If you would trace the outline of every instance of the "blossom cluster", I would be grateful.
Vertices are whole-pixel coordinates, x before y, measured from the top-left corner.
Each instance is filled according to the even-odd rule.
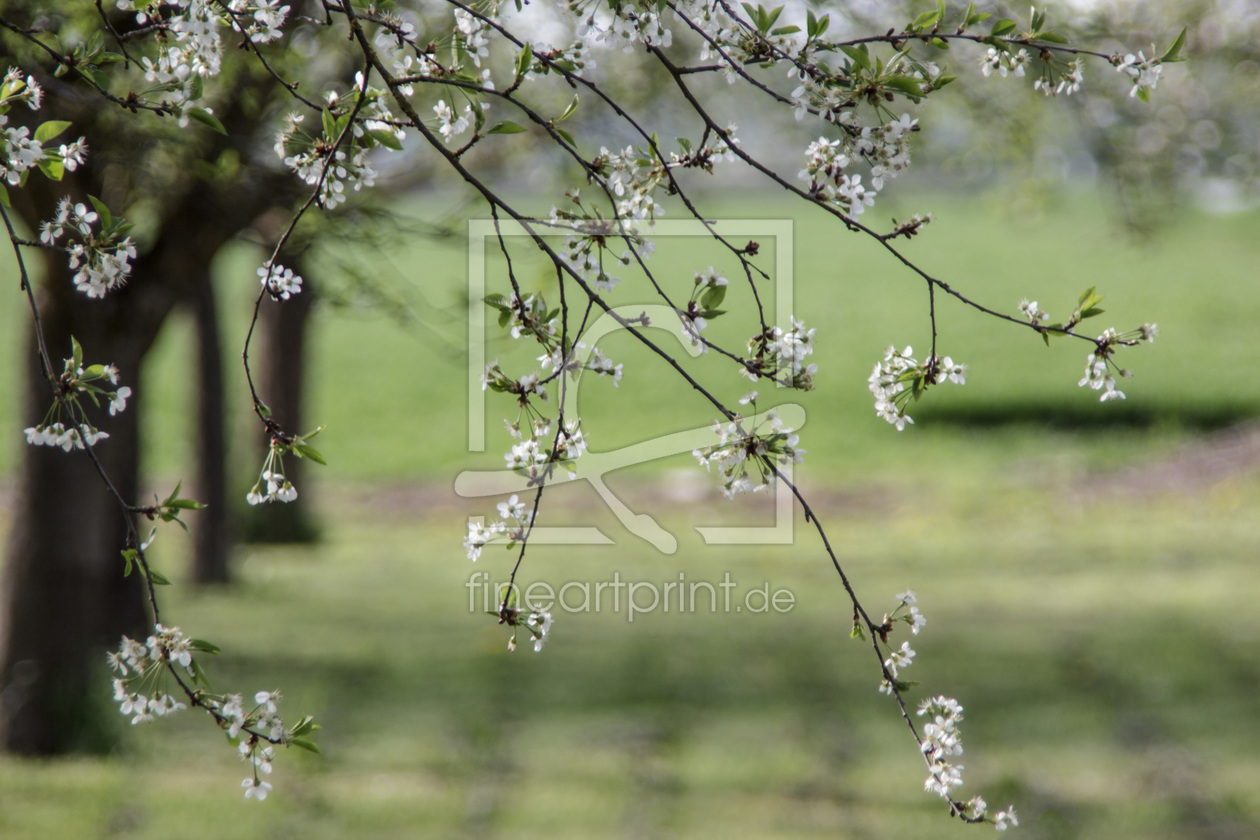
[[[108,433],[98,429],[89,420],[81,400],[85,398],[98,406],[102,400],[107,401],[109,414],[113,416],[124,410],[133,390],[128,386],[119,386],[119,369],[112,364],[83,366],[82,347],[72,338],[72,357],[64,361],[63,371],[57,381],[59,395],[40,423],[24,430],[27,443],[31,445],[57,446],[68,452],[73,448],[83,449],[109,437]]]
[[[667,48],[673,44],[673,35],[660,18],[662,8],[652,4],[643,4],[627,2],[611,3],[607,9],[601,9],[600,4],[583,2],[579,0],[568,0],[568,9],[578,17],[577,36],[589,45],[601,44],[611,47],[621,47],[624,52],[632,52],[637,45]]]
[[[583,207],[579,189],[566,191],[566,196],[578,207],[577,211],[551,207],[546,223],[552,227],[569,231],[563,248],[557,249],[557,253],[563,263],[582,281],[590,285],[599,293],[612,292],[622,279],[609,273],[606,259],[627,267],[636,259],[647,262],[655,250],[655,243],[644,236],[651,228],[651,219],[644,223],[630,219],[610,220],[593,217]],[[614,238],[623,240],[629,245],[618,258],[611,256],[608,242]]]
[[[1116,379],[1112,372],[1113,367],[1120,377],[1129,378],[1132,372],[1118,367],[1113,357],[1119,347],[1136,345],[1141,342],[1153,342],[1158,334],[1158,326],[1153,323],[1146,323],[1131,331],[1122,333],[1113,328],[1108,328],[1094,340],[1094,350],[1087,356],[1084,376],[1078,381],[1078,386],[1102,392],[1100,402],[1125,399],[1125,394],[1116,387]],[[1047,324],[1051,317],[1040,308],[1037,301],[1021,300],[1017,306],[1033,328],[1038,330],[1048,343],[1051,336],[1074,334],[1073,330],[1083,321],[1103,313],[1097,305],[1103,298],[1093,287],[1081,294],[1076,308],[1066,323]]]
[[[269,269],[266,265],[256,270],[262,286],[274,300],[287,300],[293,295],[298,294],[301,290],[303,279],[290,269],[278,264],[272,264]]]
[[[368,160],[368,147],[349,142],[350,153],[337,145],[340,132],[330,137],[325,134],[316,137],[303,130],[305,115],[293,113],[287,118],[284,127],[276,136],[275,150],[287,166],[306,184],[319,189],[319,203],[330,210],[345,202],[347,184],[356,192],[374,185],[377,173]]]
[[[965,384],[966,365],[955,363],[949,355],[942,359],[933,355],[921,363],[913,357],[913,348],[909,346],[899,352],[893,345],[889,345],[882,361],[876,363],[868,380],[868,388],[874,396],[876,414],[900,431],[914,420],[905,413],[911,399],[918,399],[929,386],[944,383]]]
[[[506,538],[508,548],[525,539],[526,530],[532,522],[532,514],[527,514],[525,505],[520,502],[518,495],[512,494],[507,501],[497,504],[499,518],[487,526],[478,521],[470,521],[464,543],[468,558],[475,562],[479,557],[484,546],[499,538]]]
[[[7,112],[16,104],[25,104],[30,111],[37,111],[42,107],[43,89],[31,75],[23,76],[19,69],[11,67],[0,81],[0,174],[0,180],[13,187],[23,183],[29,171],[38,167],[56,181],[64,171],[74,171],[86,160],[87,144],[83,137],[65,144],[60,144],[55,152],[45,145],[56,138],[68,127],[69,123],[54,121],[42,124],[36,128],[33,135],[27,126],[9,126]]]
[[[848,216],[857,217],[874,204],[876,195],[886,182],[904,171],[910,165],[909,140],[911,133],[918,130],[918,121],[904,112],[899,118],[877,127],[866,126],[845,135],[844,140],[830,140],[823,136],[805,148],[806,165],[798,174],[799,178],[809,183],[808,192],[819,201],[836,207]],[[851,174],[850,169],[858,158],[870,163],[870,181],[863,185],[861,174]]]
[[[32,76],[24,77],[17,68],[9,68],[0,85],[0,140],[4,141],[0,149],[0,178],[10,185],[15,186],[21,183],[27,171],[35,167],[44,159],[46,154],[40,140],[32,136],[27,126],[7,126],[8,119],[5,114],[13,104],[24,103],[32,111],[40,109],[44,92]]]
[[[140,59],[147,81],[173,94],[165,100],[181,112],[181,126],[187,123],[187,108],[200,97],[203,80],[221,72],[223,44],[221,28],[226,25],[257,45],[278,39],[292,9],[278,0],[229,0],[225,2],[204,0],[115,0],[118,10],[135,12],[136,22],[142,26],[160,21],[166,36],[161,40],[156,60],[147,56]]]
[[[782,420],[772,408],[757,425],[745,429],[746,419],[738,415],[727,423],[715,422],[712,429],[719,438],[718,444],[693,451],[693,455],[706,470],[715,465],[723,483],[723,491],[728,499],[742,493],[760,491],[776,483],[778,467],[791,463],[801,463],[806,450],[798,447],[799,439],[791,428],[785,428]],[[756,396],[755,391],[740,401],[755,404]]]
[[[1130,91],[1130,97],[1140,96],[1144,92],[1155,89],[1161,76],[1163,68],[1162,62],[1158,59],[1147,59],[1143,52],[1139,51],[1136,55],[1131,53],[1126,55],[1115,64],[1117,71],[1130,77],[1132,84]]]
[[[94,210],[82,203],[71,204],[70,198],[64,198],[59,202],[57,212],[53,219],[40,224],[40,243],[49,247],[63,247],[68,256],[68,267],[75,272],[72,279],[77,289],[90,298],[101,298],[123,285],[129,278],[137,251],[130,237],[125,235],[132,227],[124,219],[113,217],[101,202],[90,197]],[[57,244],[64,238],[74,237],[79,240],[64,246]]]
[[[283,455],[288,447],[284,443],[273,438],[268,450],[259,478],[246,496],[249,505],[258,505],[269,501],[291,502],[297,499],[298,491],[284,473]]]
[[[108,654],[107,661],[112,671],[118,675],[113,680],[114,697],[122,714],[131,716],[132,726],[186,709],[186,704],[175,700],[172,695],[160,687],[168,665],[181,668],[190,677],[195,676],[192,653],[196,643],[177,628],[167,628],[157,623],[152,633],[143,644],[124,635],[119,649]]]
[[[1153,342],[1158,332],[1156,324],[1145,324],[1133,332],[1123,335],[1113,328],[1107,328],[1104,333],[1095,339],[1095,350],[1087,356],[1085,374],[1078,383],[1078,387],[1088,387],[1094,390],[1101,390],[1100,401],[1105,402],[1116,399],[1125,399],[1125,394],[1116,388],[1116,380],[1110,369],[1114,366],[1121,377],[1127,378],[1131,376],[1131,372],[1116,365],[1113,359],[1114,352],[1118,346],[1130,345],[1142,341]]]
[[[791,327],[786,330],[778,326],[769,327],[766,331],[752,337],[747,344],[748,355],[741,370],[742,375],[754,382],[763,377],[772,379],[785,386],[801,390],[812,390],[813,378],[817,371],[817,364],[806,364],[805,359],[813,353],[816,329],[806,327],[804,321],[790,316]]]

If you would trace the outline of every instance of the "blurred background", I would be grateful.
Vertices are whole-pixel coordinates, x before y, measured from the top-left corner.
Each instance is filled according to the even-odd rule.
[[[523,565],[524,582],[709,581],[792,591],[790,611],[556,611],[546,650],[506,652],[506,632],[481,610],[478,572],[503,581],[515,556],[492,544],[473,565],[460,547],[467,516],[493,516],[495,501],[455,495],[457,473],[500,466],[507,401],[487,400],[487,452],[468,452],[467,221],[485,214],[439,171],[387,172],[384,200],[350,208],[350,225],[309,227],[289,259],[308,282],[303,295],[265,313],[256,359],[267,400],[298,430],[327,425],[315,443],[330,463],[297,471],[298,503],[252,510],[243,503],[263,456],[239,359],[264,248],[293,194],[248,148],[185,144],[187,182],[164,180],[174,162],[146,160],[126,189],[168,185],[133,206],[157,273],[182,278],[123,374],[135,390],[136,494],[165,496],[178,480],[213,509],[189,517],[191,535],[165,526],[153,548],[155,565],[172,579],[163,619],[224,649],[204,664],[216,691],[283,690],[285,716],[316,715],[323,756],[281,752],[265,804],[239,801],[245,766],[209,722],[188,713],[136,728],[115,711],[101,650],[89,647],[72,715],[52,701],[17,706],[22,672],[7,671],[8,753],[0,754],[0,837],[159,837],[187,831],[231,837],[794,838],[964,836],[922,784],[923,763],[878,680],[868,646],[848,640],[852,610],[813,532],[798,514],[793,545],[705,546],[695,526],[773,522],[766,498],[728,502],[688,455],[610,473],[608,487],[678,537],[678,551],[665,555],[628,532],[584,482],[549,490],[543,524],[596,525],[615,545],[534,547]],[[941,352],[969,365],[966,385],[932,390],[901,434],[875,416],[865,379],[889,343],[927,351],[930,334],[922,285],[884,252],[735,168],[693,185],[708,218],[791,220],[795,312],[816,330],[817,391],[789,395],[807,410],[798,476],[868,610],[890,610],[910,587],[929,622],[917,639],[911,699],[944,693],[964,704],[965,796],[984,795],[993,811],[1015,804],[1024,836],[1039,838],[1249,838],[1260,834],[1259,615],[1250,603],[1260,583],[1260,386],[1251,370],[1260,318],[1259,15],[1247,2],[1062,4],[1050,14],[1103,51],[1167,43],[1187,24],[1187,63],[1167,66],[1150,105],[1130,99],[1127,80],[1103,64],[1089,65],[1082,94],[1046,101],[1026,79],[979,78],[979,51],[947,56],[966,76],[921,112],[913,166],[863,218],[881,225],[931,211],[936,220],[903,249],[913,260],[981,303],[1014,316],[1023,297],[1062,319],[1090,285],[1107,296],[1096,329],[1159,323],[1156,342],[1119,353],[1127,400],[1105,404],[1080,387],[1088,344],[1041,338],[938,298]],[[104,569],[116,575],[117,546],[86,526],[93,509],[25,498],[23,478],[44,470],[20,434],[44,411],[12,399],[0,414],[0,525],[9,547],[8,616],[33,603],[42,544],[92,532]],[[712,422],[713,413],[622,335],[600,344],[626,370],[622,383],[588,382],[581,407],[593,451]],[[715,111],[740,123],[744,144],[793,175],[817,128],[741,113],[719,82]],[[494,153],[508,195],[539,213],[579,177],[558,161]],[[16,296],[0,315],[0,389],[17,396],[30,372],[28,314]],[[658,82],[626,84],[633,57],[611,56],[598,73],[615,92],[688,130],[677,99]],[[663,244],[652,265],[683,289],[722,253],[698,239]],[[849,4],[831,31],[880,31],[921,11],[917,4]],[[266,159],[275,104],[232,116]],[[221,210],[252,199],[234,230],[227,221],[189,247],[206,204]],[[555,297],[554,278],[521,247],[513,262],[528,287]],[[708,356],[697,367],[732,401],[748,384]],[[575,118],[573,134],[625,146],[594,109]],[[713,335],[738,347],[752,330],[733,315],[713,321]],[[507,364],[533,357],[492,331],[486,354]],[[25,637],[51,638],[72,618],[27,616]],[[118,186],[118,156],[83,176]],[[619,300],[648,303],[642,284],[628,276]],[[323,53],[313,65],[332,78],[344,69]],[[72,561],[43,562],[55,585]],[[16,290],[11,259],[0,270]]]

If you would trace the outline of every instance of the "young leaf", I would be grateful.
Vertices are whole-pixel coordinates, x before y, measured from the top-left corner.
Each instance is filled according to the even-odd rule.
[[[113,224],[113,218],[107,206],[99,199],[94,196],[88,195],[89,201],[97,212],[101,223],[103,227],[107,228]]]
[[[991,36],[996,37],[1000,37],[1016,29],[1016,22],[1009,19],[1001,19],[994,24],[991,30]]]
[[[227,137],[226,130],[220,121],[207,109],[195,107],[188,110],[188,116],[217,132]]]
[[[1177,37],[1160,59],[1160,62],[1174,62],[1183,61],[1184,59],[1180,58],[1180,52],[1184,45],[1186,37],[1186,30],[1184,27]]]
[[[532,64],[533,58],[533,54],[531,44],[527,42],[523,46],[518,56],[515,71],[515,80],[519,81],[527,74]]]
[[[291,737],[287,743],[317,754],[321,754],[320,748],[312,741],[308,739],[299,737]]]
[[[315,449],[307,444],[298,443],[293,446],[298,454],[318,463],[326,466],[326,462],[322,455]]]
[[[526,132],[526,128],[512,121],[498,121],[484,133],[488,135],[499,134],[512,134]]]
[[[397,137],[392,131],[384,129],[373,129],[368,131],[369,136],[379,144],[395,151],[401,151],[403,148],[402,144]]]
[[[36,130],[34,136],[34,140],[41,143],[46,143],[58,136],[71,126],[71,121],[51,120],[43,123]]]

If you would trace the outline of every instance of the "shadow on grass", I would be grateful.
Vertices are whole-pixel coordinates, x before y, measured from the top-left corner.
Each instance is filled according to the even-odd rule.
[[[1053,403],[1024,401],[1010,404],[924,405],[915,415],[932,424],[965,428],[993,428],[1011,426],[1032,426],[1069,431],[1085,431],[1099,429],[1164,429],[1203,432],[1217,431],[1252,422],[1260,416],[1260,404],[1247,402],[1186,405],[1169,405],[1151,401],[1114,404],[1099,412],[1096,402]]]

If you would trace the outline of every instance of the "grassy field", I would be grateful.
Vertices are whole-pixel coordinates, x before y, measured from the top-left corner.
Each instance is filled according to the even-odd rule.
[[[284,689],[286,713],[318,715],[325,756],[281,754],[267,803],[239,803],[244,767],[210,726],[192,716],[132,730],[119,715],[120,745],[113,756],[37,762],[0,759],[0,837],[158,837],[189,833],[223,837],[803,838],[960,837],[977,830],[949,822],[922,787],[923,765],[878,683],[870,650],[847,639],[849,617],[837,579],[802,520],[792,546],[706,547],[690,527],[734,519],[765,521],[764,505],[732,507],[680,459],[629,470],[608,482],[679,537],[678,553],[663,555],[631,536],[580,488],[556,490],[559,521],[599,525],[619,546],[538,548],[525,565],[527,581],[712,581],[729,572],[738,596],[763,584],[795,594],[790,612],[647,613],[558,611],[554,637],[545,652],[506,654],[503,629],[469,606],[471,573],[506,576],[509,554],[490,548],[474,567],[459,548],[464,516],[490,512],[490,502],[454,496],[453,475],[470,463],[497,464],[507,439],[491,430],[482,460],[466,452],[461,249],[429,243],[378,258],[382,275],[424,264],[406,293],[415,316],[399,328],[360,310],[320,311],[311,421],[329,423],[320,445],[331,464],[303,492],[318,504],[327,539],[317,546],[242,548],[238,586],[208,593],[174,586],[167,609],[177,624],[225,648],[210,675],[225,690]],[[985,322],[958,306],[942,307],[942,351],[971,364],[967,386],[931,393],[902,435],[874,418],[864,378],[888,342],[927,347],[922,286],[885,257],[806,218],[795,221],[796,310],[819,329],[820,390],[807,395],[803,481],[814,492],[841,560],[873,611],[893,607],[893,593],[913,586],[928,618],[911,674],[927,693],[955,695],[966,707],[966,792],[1020,810],[1022,835],[1037,838],[1245,838],[1260,832],[1255,690],[1260,679],[1260,618],[1247,597],[1260,585],[1256,436],[1209,432],[1253,417],[1260,391],[1239,361],[1251,358],[1260,303],[1255,217],[1187,216],[1144,245],[1124,240],[1094,200],[1075,199],[1023,223],[992,199],[925,199],[892,214],[934,210],[940,219],[909,248],[940,276],[1003,312],[1027,295],[1061,316],[1089,284],[1108,294],[1102,326],[1160,322],[1158,342],[1127,353],[1129,401],[1104,405],[1076,386],[1087,350]],[[628,370],[619,390],[599,386],[585,412],[594,449],[612,448],[646,438],[645,428],[685,428],[712,420],[708,407],[660,386],[648,358],[614,336],[606,348]],[[185,399],[148,404],[151,473],[173,478],[187,448]],[[140,386],[177,394],[187,327],[174,322]],[[188,539],[164,532],[157,563],[178,580]],[[657,260],[685,281],[715,257],[662,253]],[[781,216],[785,206],[725,204],[728,217]],[[0,375],[11,381],[20,329],[6,329]],[[223,300],[226,321],[239,324],[244,288]],[[235,254],[223,266],[250,280],[252,255]],[[17,441],[18,418],[0,413],[5,440]],[[8,471],[18,450],[2,449]]]

